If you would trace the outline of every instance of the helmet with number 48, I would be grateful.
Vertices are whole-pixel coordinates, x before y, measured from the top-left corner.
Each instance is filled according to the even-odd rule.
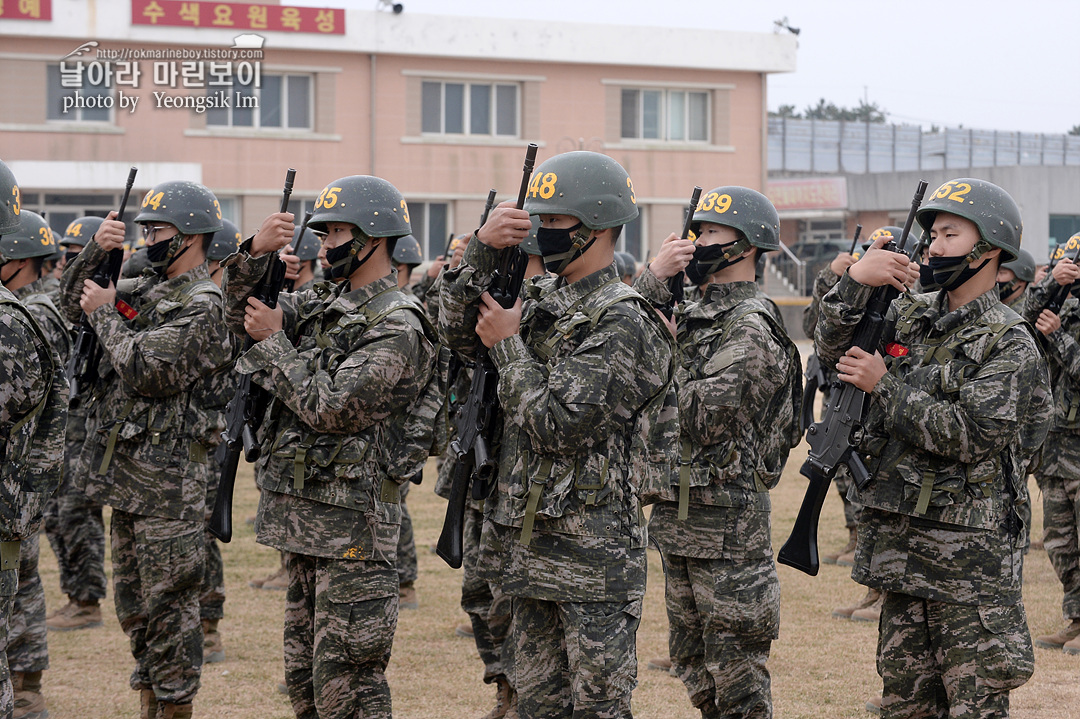
[[[598,230],[622,226],[638,217],[639,213],[631,179],[625,169],[613,159],[605,155],[588,151],[574,151],[555,156],[540,164],[533,174],[526,196],[524,208],[531,215],[568,215],[577,218],[587,229]]]
[[[917,211],[916,219],[928,235],[939,212],[947,212],[964,218],[974,223],[978,228],[982,241],[1002,250],[1001,263],[1006,263],[1018,257],[1022,233],[1022,219],[1018,205],[1004,189],[990,182],[975,178],[958,178],[942,184]]]

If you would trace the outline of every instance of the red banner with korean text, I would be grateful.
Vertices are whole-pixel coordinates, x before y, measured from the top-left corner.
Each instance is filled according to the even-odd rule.
[[[52,19],[51,14],[51,0],[0,0],[0,19],[20,19],[48,21]]]
[[[177,0],[132,0],[132,25],[143,25],[194,27],[243,30],[253,30],[340,35],[345,33],[345,9],[298,7],[237,3],[203,2],[185,2]]]

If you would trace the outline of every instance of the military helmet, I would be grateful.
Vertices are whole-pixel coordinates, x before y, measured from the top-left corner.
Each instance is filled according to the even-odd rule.
[[[411,233],[407,203],[400,192],[389,182],[376,176],[354,175],[335,180],[323,189],[316,201],[309,227],[318,232],[328,232],[327,223],[338,222],[352,224],[369,237],[401,237]]]
[[[1034,282],[1036,269],[1036,264],[1033,256],[1025,250],[1020,249],[1016,259],[1001,265],[1001,269],[1007,269],[1012,271],[1018,280],[1025,282]]]
[[[136,223],[161,222],[173,225],[183,234],[188,235],[213,233],[222,229],[222,217],[219,202],[211,191],[201,184],[189,181],[168,181],[157,185],[150,189],[144,197],[140,211],[132,221]]]
[[[135,251],[122,265],[121,274],[121,278],[129,278],[138,276],[147,268],[151,266],[149,256],[145,247]]]
[[[243,239],[239,228],[229,220],[222,219],[223,229],[215,233],[206,255],[207,261],[221,261],[236,251]]]
[[[533,215],[530,217],[531,225],[528,235],[522,241],[520,245],[521,249],[529,255],[542,256],[537,237],[537,233],[541,223],[539,215]]]
[[[532,215],[568,215],[577,218],[587,229],[598,230],[622,226],[638,217],[639,213],[630,177],[621,165],[608,156],[588,151],[573,151],[554,156],[539,165],[533,174],[526,196],[524,208]]]
[[[1068,252],[1073,253],[1069,255],[1070,259],[1080,255],[1080,232],[1074,234],[1064,243],[1058,243],[1051,255],[1051,263],[1055,265],[1057,261],[1066,256]]]
[[[37,213],[27,210],[22,210],[19,215],[19,226],[17,230],[0,236],[0,256],[6,261],[37,257],[47,257],[53,255],[57,249],[52,232],[45,220]]]
[[[302,225],[297,225],[292,240],[293,253],[303,262],[317,259],[321,244],[319,237],[309,227],[304,230],[303,237],[299,237]]]
[[[423,261],[420,246],[417,240],[410,233],[397,239],[392,259],[395,264],[403,264],[413,267],[417,266]]]
[[[21,207],[19,189],[15,177],[9,168],[4,162],[0,160],[0,235],[5,235],[11,232],[15,232],[19,227],[19,218]]]
[[[83,247],[87,245],[98,230],[105,218],[92,216],[85,216],[74,220],[67,226],[64,236],[59,241],[59,246],[64,247],[73,245]]]
[[[1002,188],[985,180],[974,178],[958,178],[942,184],[917,211],[916,220],[928,235],[939,212],[946,212],[965,218],[976,225],[983,240],[993,246],[1002,249],[1002,264],[1017,259],[1022,236],[1022,220],[1019,208],[1011,196]]]
[[[636,262],[630,253],[618,251],[614,253],[618,275],[621,277],[632,276],[636,270]]]
[[[705,222],[726,226],[737,230],[745,236],[752,246],[768,251],[779,249],[779,217],[775,208],[766,196],[754,190],[738,186],[722,186],[702,194],[693,218],[691,227],[695,234],[699,234],[700,223]]]

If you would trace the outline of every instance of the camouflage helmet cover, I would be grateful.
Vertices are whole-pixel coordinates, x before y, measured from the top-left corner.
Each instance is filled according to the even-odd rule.
[[[21,210],[19,217],[19,226],[17,230],[0,236],[0,260],[7,261],[36,257],[48,257],[55,254],[57,247],[51,230],[43,217],[34,212],[27,210]]]
[[[189,235],[214,233],[222,229],[222,217],[219,202],[211,191],[201,184],[189,181],[168,181],[157,185],[150,189],[144,197],[139,212],[132,221],[136,223],[162,222],[174,225],[182,234]]]
[[[930,233],[938,213],[947,212],[967,219],[977,226],[982,240],[1002,250],[1001,263],[1007,263],[1017,258],[1022,236],[1022,219],[1018,205],[1004,189],[988,181],[976,178],[958,178],[944,183],[927,199],[917,212],[916,219],[926,233]]]
[[[327,223],[336,222],[352,224],[369,237],[400,237],[411,234],[408,209],[405,199],[391,183],[381,178],[363,175],[354,175],[335,180],[325,187],[317,198],[309,227],[318,232],[327,232]]]
[[[693,217],[692,226],[695,235],[699,234],[700,223],[705,222],[726,226],[737,230],[745,236],[752,246],[768,251],[779,249],[779,216],[771,201],[764,195],[749,188],[737,186],[722,186],[702,194]]]
[[[533,174],[526,196],[524,208],[532,215],[568,215],[577,218],[587,229],[598,230],[622,226],[638,217],[639,213],[631,179],[625,169],[613,159],[603,154],[587,151],[573,151],[554,156],[539,165]]]

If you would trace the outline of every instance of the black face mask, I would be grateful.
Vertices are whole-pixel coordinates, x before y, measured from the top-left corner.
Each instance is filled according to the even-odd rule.
[[[685,269],[686,276],[694,286],[699,286],[705,283],[711,275],[744,259],[742,255],[745,249],[739,251],[739,257],[731,260],[725,259],[725,252],[734,247],[744,240],[739,240],[735,242],[719,245],[696,246],[693,257]]]
[[[936,292],[942,288],[935,282],[933,269],[929,264],[925,263],[920,265],[920,287],[923,292]]]
[[[934,283],[947,291],[952,291],[958,288],[980,271],[989,262],[989,257],[976,267],[970,266],[967,262],[968,255],[963,256],[941,257],[930,257],[927,263],[920,268],[920,274],[921,278],[924,272],[922,268],[929,267],[932,274]]]
[[[322,269],[322,276],[325,281],[332,281],[334,278],[333,271],[333,267],[326,267]]]
[[[65,252],[65,267],[73,263],[78,256],[80,252],[75,252],[70,250]]]
[[[184,236],[182,233],[178,233],[168,240],[162,240],[146,247],[147,257],[149,261],[150,267],[154,268],[160,275],[164,275],[169,267],[181,256],[186,252],[188,248],[184,248],[170,257],[170,251],[174,243],[180,238],[181,243]]]
[[[543,257],[546,270],[555,274],[561,274],[570,264],[584,253],[591,245],[595,238],[591,239],[578,249],[575,249],[575,239],[581,241],[582,231],[588,232],[580,221],[575,226],[563,229],[557,229],[540,226],[537,231],[537,242],[541,253]]]
[[[353,239],[339,246],[326,250],[326,257],[330,265],[328,269],[329,279],[334,280],[347,278],[363,265],[372,255],[375,249],[374,244],[364,235],[355,230]],[[368,244],[372,244],[371,248],[361,260],[356,257]]]
[[[0,284],[6,287],[6,283],[12,279],[17,272],[10,277],[6,279],[3,278],[3,268],[6,267],[9,262],[5,262],[0,265]]]
[[[1020,284],[1019,280],[1015,279],[1008,282],[998,282],[997,284],[1000,298],[1003,302],[1016,291]]]

